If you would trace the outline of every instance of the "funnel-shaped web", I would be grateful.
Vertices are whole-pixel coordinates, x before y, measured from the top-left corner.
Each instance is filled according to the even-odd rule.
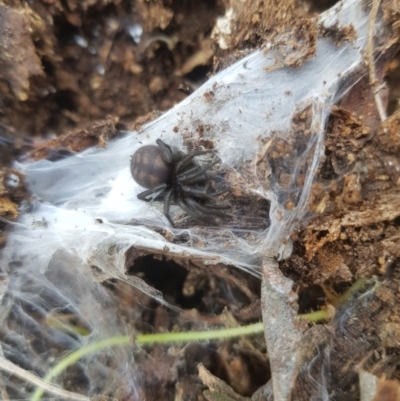
[[[366,43],[367,16],[360,2],[350,1],[322,15],[321,20],[326,27],[337,23],[344,27],[352,24],[355,30],[355,39],[338,46],[329,38],[319,39],[315,57],[296,68],[277,66],[276,51],[257,50],[215,76],[184,101],[138,132],[130,132],[124,137],[108,144],[106,149],[95,148],[54,163],[46,160],[19,166],[25,174],[32,190],[44,203],[36,203],[34,213],[23,216],[20,222],[29,229],[34,228],[37,235],[50,235],[52,241],[74,249],[84,260],[111,244],[117,244],[120,254],[133,245],[162,250],[167,243],[171,253],[185,252],[236,265],[250,270],[257,267],[260,254],[282,255],[288,236],[301,221],[307,208],[307,201],[311,185],[324,149],[324,128],[331,106],[348,88],[349,79],[356,71],[363,59],[362,53]],[[243,197],[252,196],[266,199],[271,203],[269,221],[264,223],[263,229],[255,230],[239,223],[211,228],[192,221],[172,229],[163,214],[161,203],[144,203],[135,196],[144,190],[132,179],[129,168],[131,155],[141,146],[155,143],[158,138],[183,151],[188,151],[187,143],[198,144],[208,141],[223,161],[218,170],[226,184],[241,192]],[[164,227],[177,236],[185,232],[186,243],[175,244],[147,227]],[[45,251],[39,253],[40,265],[45,266],[57,246],[42,240]],[[235,195],[229,201],[235,206]],[[116,263],[118,269],[123,272],[123,266]],[[46,227],[40,226],[41,221],[46,221]],[[96,222],[100,218],[103,224]]]

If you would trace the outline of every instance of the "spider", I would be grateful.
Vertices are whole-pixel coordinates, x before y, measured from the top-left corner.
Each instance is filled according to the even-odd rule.
[[[193,218],[207,223],[216,224],[216,217],[230,217],[222,211],[231,207],[226,204],[216,204],[217,198],[228,190],[214,191],[211,187],[211,182],[207,171],[222,160],[217,155],[213,161],[203,167],[199,166],[193,159],[197,156],[213,152],[209,150],[197,150],[187,154],[174,150],[159,138],[156,142],[158,146],[152,145],[147,145],[140,148],[133,155],[131,161],[131,174],[136,182],[148,190],[137,195],[138,199],[145,201],[158,200],[164,200],[164,213],[171,225],[175,226],[170,214],[170,206],[172,202],[177,205]]]

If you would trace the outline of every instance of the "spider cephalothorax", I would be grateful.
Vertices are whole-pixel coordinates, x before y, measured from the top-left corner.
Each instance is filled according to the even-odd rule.
[[[216,203],[217,199],[226,189],[219,191],[214,190],[211,185],[211,177],[207,174],[208,170],[221,161],[217,155],[211,163],[201,167],[193,160],[197,156],[213,152],[208,150],[203,151],[199,150],[186,154],[179,151],[174,151],[159,138],[156,142],[158,146],[152,145],[143,146],[136,151],[131,160],[131,173],[136,182],[148,190],[138,194],[138,199],[146,201],[164,199],[164,213],[173,227],[174,224],[169,213],[171,203],[178,205],[190,216],[207,223],[215,224],[218,217],[228,217],[222,210],[230,207],[229,205]]]

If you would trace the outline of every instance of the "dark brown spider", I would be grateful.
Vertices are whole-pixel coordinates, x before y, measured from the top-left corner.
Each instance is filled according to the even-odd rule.
[[[206,172],[222,160],[217,155],[212,162],[202,167],[195,163],[194,157],[213,152],[208,150],[202,151],[194,151],[188,154],[173,150],[159,138],[156,145],[147,145],[140,148],[133,155],[131,161],[131,174],[136,182],[148,190],[137,195],[138,199],[146,201],[157,200],[164,200],[164,213],[173,227],[173,221],[169,213],[171,203],[178,205],[190,216],[196,219],[207,223],[216,224],[216,217],[224,218],[229,216],[221,210],[231,208],[226,204],[217,204],[217,197],[227,191],[227,189],[216,191],[211,188],[211,178]]]

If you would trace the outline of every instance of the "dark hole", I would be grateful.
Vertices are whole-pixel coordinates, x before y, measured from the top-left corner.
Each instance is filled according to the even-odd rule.
[[[47,76],[53,77],[55,73],[55,67],[52,62],[45,57],[43,57],[41,61],[45,72]]]
[[[308,313],[312,311],[315,311],[321,308],[325,303],[325,294],[322,288],[318,285],[311,285],[300,289],[299,294],[299,314]]]
[[[63,18],[56,16],[55,15],[54,20],[54,24],[55,36],[58,38],[60,46],[65,46],[72,43],[74,40],[74,35],[78,35],[79,34],[79,30],[74,26],[68,22]]]
[[[316,12],[320,13],[327,10],[335,5],[339,0],[313,0],[315,1],[310,1],[311,8],[310,11],[312,12]]]
[[[141,278],[148,284],[162,292],[165,299],[170,303],[185,309],[190,309],[198,307],[201,301],[203,293],[199,290],[193,297],[185,297],[182,293],[182,288],[188,272],[186,269],[173,261],[159,260],[150,255],[136,258],[134,265],[129,268],[128,273]]]
[[[103,23],[104,18],[112,18],[114,17],[121,18],[121,16],[118,16],[118,9],[114,3],[110,3],[103,6],[99,7],[100,6],[93,1],[94,5],[89,7],[87,13],[85,21],[87,21],[89,28],[92,24],[96,24]],[[128,1],[124,1],[120,2],[123,12],[125,17],[129,20],[128,16],[132,13],[132,2]]]
[[[242,395],[250,397],[256,390],[267,382],[271,376],[270,368],[269,363],[261,361],[250,354],[248,355],[242,355],[242,357],[246,362],[246,366],[248,367],[250,375],[252,379],[252,383],[253,387],[248,394],[244,394]]]
[[[352,283],[346,282],[340,282],[338,283],[334,283],[333,286],[332,285],[334,291],[338,294],[342,294],[350,288]]]
[[[66,90],[62,90],[57,92],[56,97],[56,102],[60,109],[66,109],[70,111],[75,111],[77,110],[77,106],[75,100],[75,95],[72,91]]]
[[[322,179],[331,180],[336,179],[339,177],[338,176],[334,170],[332,164],[331,158],[329,154],[331,152],[327,152],[327,157],[325,159],[320,169],[320,176]]]
[[[391,63],[393,67],[388,69],[386,73],[385,80],[387,83],[388,92],[388,97],[387,112],[389,116],[396,112],[398,107],[399,91],[399,68],[395,66],[400,62],[400,52],[398,52],[394,59]]]
[[[191,72],[186,75],[186,78],[190,81],[196,83],[200,83],[200,84],[206,81],[207,75],[210,71],[211,71],[210,66],[206,65],[207,66],[198,66],[191,71]]]
[[[327,230],[322,230],[318,232],[317,236],[317,240],[320,240],[327,236],[329,233],[329,231]]]

